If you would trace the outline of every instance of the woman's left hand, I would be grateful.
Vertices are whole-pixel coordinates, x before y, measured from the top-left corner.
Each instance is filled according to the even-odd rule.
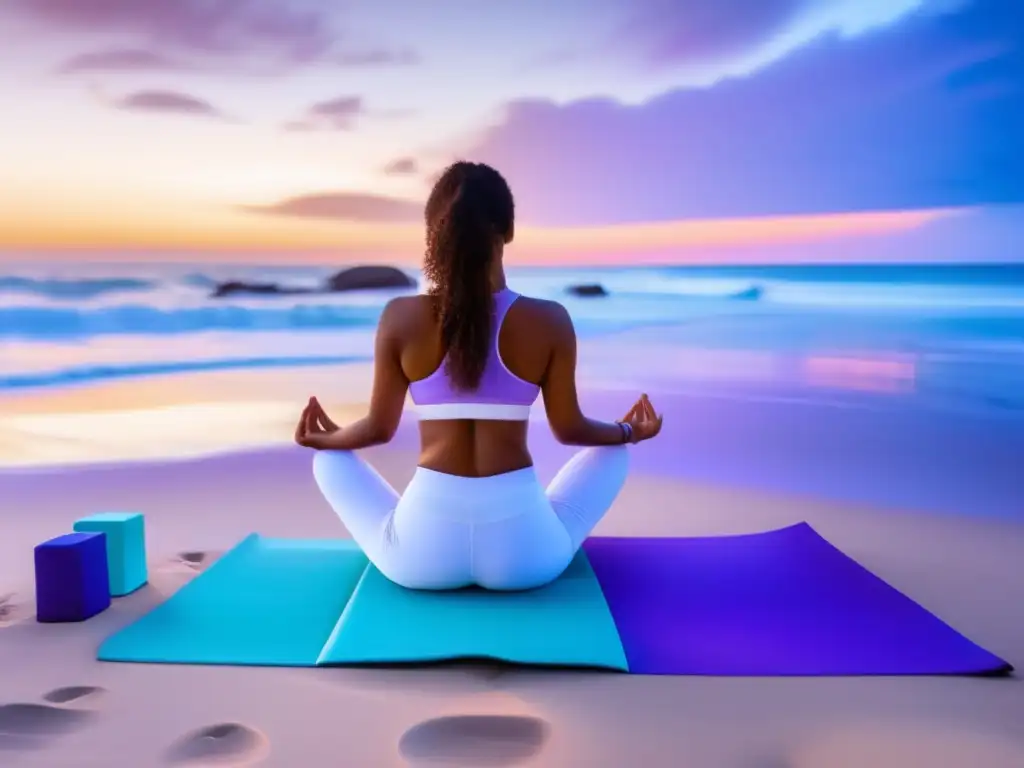
[[[323,408],[315,397],[311,397],[300,417],[295,432],[295,442],[299,445],[317,450],[330,449],[330,436],[339,430],[339,426],[327,415]]]

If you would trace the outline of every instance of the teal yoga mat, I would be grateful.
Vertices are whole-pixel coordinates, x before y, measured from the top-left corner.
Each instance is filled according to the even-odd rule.
[[[580,552],[560,579],[540,589],[515,593],[468,589],[451,592],[408,591],[387,580],[374,566],[369,566],[319,660],[319,664],[352,664],[437,661],[459,658],[486,658],[521,664],[609,668],[626,672],[627,660],[610,611],[586,555]]]
[[[98,658],[106,661],[279,666],[313,666],[367,565],[366,558],[351,540],[284,540],[263,538],[254,534],[247,538],[158,607],[110,637],[99,647]]]
[[[546,588],[520,593],[492,593],[474,589],[442,593],[409,591],[392,584],[370,565],[351,540],[316,541],[265,539],[253,534],[158,607],[110,637],[99,649],[98,658],[105,661],[290,666],[428,662],[461,658],[491,658],[521,664],[627,669],[626,657],[610,611],[585,553],[580,553],[563,576]]]

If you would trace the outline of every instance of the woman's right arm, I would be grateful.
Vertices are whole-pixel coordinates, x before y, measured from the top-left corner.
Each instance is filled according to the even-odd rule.
[[[562,305],[552,302],[550,306],[549,321],[551,349],[546,371],[541,385],[547,417],[553,433],[557,440],[565,445],[588,446],[616,445],[624,443],[625,432],[618,423],[597,421],[587,418],[582,412],[578,401],[576,385],[577,339],[570,316]]]

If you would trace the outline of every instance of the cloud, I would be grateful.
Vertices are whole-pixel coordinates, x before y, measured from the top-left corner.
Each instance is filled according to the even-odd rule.
[[[309,107],[301,118],[284,123],[283,128],[288,131],[302,131],[325,130],[346,131],[352,129],[357,119],[366,112],[365,104],[363,98],[359,96],[346,95],[315,103]]]
[[[309,132],[317,130],[317,126],[310,122],[304,119],[287,121],[281,125],[282,129],[287,132],[302,133]]]
[[[350,128],[354,119],[364,112],[364,103],[362,98],[358,96],[343,96],[313,104],[308,110],[308,114],[311,119],[325,122],[334,128],[344,130]]]
[[[824,32],[841,28],[852,19],[885,19],[894,15],[893,6],[901,12],[926,0],[885,0],[888,8],[883,11],[871,3],[867,9],[847,0],[604,0],[614,11],[619,23],[613,23],[612,31],[598,40],[574,39],[565,46],[551,49],[528,62],[527,70],[557,68],[570,64],[616,60],[626,67],[639,65],[646,70],[671,68],[685,79],[705,82],[785,54]]]
[[[286,0],[119,0],[8,0],[13,8],[41,22],[71,31],[99,33],[128,33],[181,51],[207,54],[249,52],[257,51],[291,60],[306,60],[317,57],[330,47],[334,35],[328,16],[320,11],[299,8]]]
[[[420,63],[421,58],[417,52],[407,48],[401,49],[371,48],[371,49],[342,52],[334,57],[334,61],[341,66],[355,68],[364,67],[411,66]]]
[[[65,60],[57,70],[62,74],[70,74],[104,72],[137,72],[166,71],[188,69],[187,65],[180,61],[153,51],[142,49],[111,49],[107,50],[80,53]]]
[[[313,194],[290,198],[271,205],[245,207],[249,212],[280,216],[379,223],[408,223],[421,222],[423,218],[423,203],[403,199],[367,194],[338,192],[334,193]]]
[[[3,12],[14,13],[42,27],[87,36],[127,36],[132,45],[161,54],[187,58],[192,63],[204,67],[229,63],[241,71],[272,72],[283,68],[334,59],[343,66],[378,66],[410,62],[416,55],[408,50],[391,51],[385,48],[347,49],[346,37],[328,3],[297,3],[292,0],[4,0]]]
[[[118,108],[130,111],[165,113],[203,117],[224,118],[224,114],[207,101],[187,94],[169,91],[153,91],[136,92],[120,98],[113,104]]]
[[[618,30],[615,37],[619,46],[635,49],[645,62],[656,66],[684,61],[706,61],[737,54],[763,43],[795,21],[804,12],[815,5],[821,5],[820,0],[643,0],[634,5],[626,23]]]
[[[1024,200],[1024,44],[1024,19],[1016,0],[978,0],[954,13],[923,13],[888,28],[853,38],[831,35],[747,77],[724,81],[711,88],[674,90],[635,107],[607,99],[592,99],[561,105],[542,100],[522,100],[507,105],[502,122],[484,132],[474,146],[460,148],[459,154],[496,165],[512,183],[524,221],[545,224],[586,224],[712,217],[958,206]]]
[[[526,70],[557,68],[569,65],[607,66],[610,62],[627,69],[639,66],[645,73],[671,73],[677,86],[708,86],[726,77],[744,75],[782,58],[825,35],[857,36],[888,26],[915,12],[946,12],[973,0],[628,0],[602,0],[613,8],[619,23],[613,23],[612,32],[594,41],[576,36],[568,47],[554,48],[527,63]]]
[[[387,164],[384,169],[384,173],[387,175],[399,176],[404,175],[414,175],[418,173],[419,169],[416,159],[412,157],[402,157],[394,160]]]

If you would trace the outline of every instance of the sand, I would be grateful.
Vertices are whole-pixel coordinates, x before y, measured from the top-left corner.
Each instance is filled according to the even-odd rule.
[[[820,678],[816,679],[648,677],[459,664],[420,669],[284,669],[108,664],[94,660],[99,641],[169,595],[249,532],[298,537],[347,535],[312,483],[307,452],[280,444],[202,458],[0,472],[0,766],[67,766],[259,765],[293,768],[441,765],[583,768],[723,766],[741,768],[840,768],[928,766],[1007,768],[1024,766],[1024,686],[1019,678]],[[1019,666],[1024,662],[1024,529],[1018,518],[942,514],[942,510],[890,509],[847,501],[828,501],[779,480],[773,489],[742,489],[716,480],[677,437],[689,473],[668,471],[657,452],[637,452],[636,471],[597,533],[611,535],[691,535],[751,532],[807,520],[836,545],[974,640]],[[78,515],[110,509],[142,511],[147,517],[151,581],[147,587],[82,625],[40,625],[33,620],[31,549],[37,542],[64,532]],[[366,452],[387,479],[400,488],[412,474],[415,457],[407,427],[392,446]],[[737,424],[751,425],[748,417],[727,421],[703,442],[708,469],[743,442]],[[145,388],[127,388],[114,400],[122,410],[177,407],[164,396],[142,403]],[[249,402],[284,402],[298,394],[251,385]],[[64,415],[83,413],[82,402],[57,395],[46,408],[33,400],[36,415],[57,414],[56,399],[64,399]],[[541,440],[542,475],[553,473],[562,454]],[[999,489],[997,508],[1012,489],[1000,473],[987,479]],[[762,409],[755,425],[763,440],[771,420]],[[689,427],[700,423],[697,406],[678,403],[689,415]],[[990,451],[996,471],[1003,473],[1006,456]],[[0,416],[29,414],[25,401]],[[984,493],[959,481],[960,493]]]

